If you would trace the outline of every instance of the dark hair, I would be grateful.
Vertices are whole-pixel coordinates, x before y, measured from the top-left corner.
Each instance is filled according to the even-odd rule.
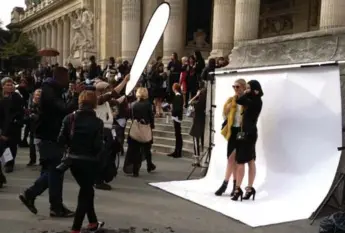
[[[208,64],[209,69],[212,69],[214,72],[214,70],[216,66],[216,60],[214,58],[210,58],[212,59],[209,59]]]
[[[53,71],[53,77],[54,79],[58,79],[61,75],[65,75],[68,74],[68,69],[64,67],[58,66],[60,67],[55,67]]]
[[[260,97],[264,95],[261,85],[257,80],[252,80],[247,83],[250,87],[252,92],[254,91],[258,91],[259,92],[258,95]]]
[[[178,60],[178,54],[175,52],[172,54],[175,60]]]
[[[162,56],[158,56],[156,59],[156,63],[157,62],[161,60],[162,60]]]
[[[115,58],[114,57],[110,57],[109,60],[114,63],[115,62]]]
[[[200,81],[199,84],[199,89],[201,89],[205,88],[205,82],[204,81]]]
[[[196,61],[196,59],[194,55],[190,55],[192,56],[189,56],[188,60],[190,60],[192,57],[193,61],[197,62]]]
[[[90,61],[95,61],[95,56],[92,55],[91,57],[90,55],[90,59],[89,57]]]
[[[200,51],[199,50],[195,50],[194,55],[195,53],[195,57],[197,61],[204,60],[202,55]]]

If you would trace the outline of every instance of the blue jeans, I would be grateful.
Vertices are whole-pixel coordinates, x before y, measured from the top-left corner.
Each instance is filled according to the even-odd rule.
[[[38,144],[38,148],[40,155],[41,167],[42,165],[40,176],[31,187],[27,189],[25,193],[28,198],[35,198],[40,195],[47,189],[49,189],[49,200],[52,210],[60,210],[63,206],[63,202],[62,198],[64,173],[56,169],[56,166],[60,164],[63,155],[63,151],[61,147],[60,148],[56,142],[47,141],[43,140]]]

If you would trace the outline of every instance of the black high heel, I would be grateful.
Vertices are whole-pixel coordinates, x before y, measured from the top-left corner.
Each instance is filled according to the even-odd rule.
[[[252,198],[253,202],[255,200],[256,190],[252,187],[247,187],[246,190],[246,192],[243,198],[244,200],[248,200],[252,197],[250,196],[254,196]]]
[[[236,187],[236,190],[233,197],[232,196],[231,200],[236,201],[238,201],[239,197],[242,202],[243,198],[243,192],[241,188],[240,187]]]
[[[220,196],[226,191],[227,187],[228,184],[225,182],[223,182],[223,184],[221,186],[215,193],[216,196]]]
[[[236,180],[234,180],[233,183],[233,188],[230,194],[230,197],[233,197],[235,193],[236,187]]]

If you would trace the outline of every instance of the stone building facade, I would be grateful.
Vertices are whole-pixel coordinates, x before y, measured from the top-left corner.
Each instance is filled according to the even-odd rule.
[[[336,58],[339,51],[339,46],[342,41],[339,37],[332,37],[326,41],[325,36],[345,26],[345,0],[187,0],[165,0],[171,4],[171,17],[163,37],[154,52],[153,57],[162,56],[166,62],[173,52],[177,52],[180,56],[192,54],[194,50],[200,50],[206,59],[210,57],[227,57],[231,53],[231,62],[230,67],[242,67],[292,63],[303,61],[320,60]],[[146,27],[155,9],[164,0],[26,0],[27,9],[14,8],[12,14],[12,21],[8,28],[14,27],[21,28],[37,44],[38,48],[55,48],[60,52],[60,56],[55,59],[60,64],[65,64],[70,61],[75,63],[79,63],[91,55],[95,55],[102,65],[110,56],[119,57],[131,61],[135,55]]]

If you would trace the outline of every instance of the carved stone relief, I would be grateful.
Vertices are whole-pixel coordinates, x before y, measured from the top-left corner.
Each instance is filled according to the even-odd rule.
[[[81,50],[85,51],[92,50],[95,48],[94,41],[93,29],[94,21],[94,16],[92,12],[87,9],[83,11],[81,10],[76,13],[75,17],[72,17],[71,22],[71,27],[73,31],[74,36],[73,37],[71,45],[71,56],[74,57],[75,53]]]
[[[267,40],[267,43],[261,42],[257,43],[251,43],[247,45],[238,46],[234,48],[229,58],[231,60],[229,68],[252,67],[266,66],[290,64],[294,64],[314,62],[319,62],[335,60],[345,60],[345,34],[337,36],[324,36],[304,38],[298,38],[291,40],[273,41]]]

